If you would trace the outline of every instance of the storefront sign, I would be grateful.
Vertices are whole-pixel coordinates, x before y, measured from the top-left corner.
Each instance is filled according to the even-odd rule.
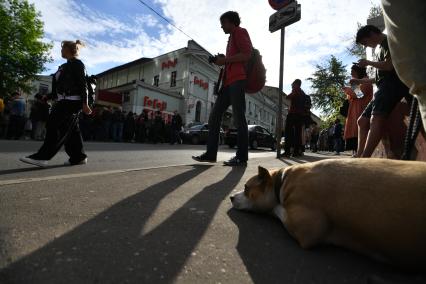
[[[201,78],[200,80],[196,75],[194,78],[194,85],[198,85],[202,88],[206,90],[207,90],[209,86],[208,82],[204,82]]]
[[[144,107],[148,107],[159,110],[159,111],[163,111],[167,109],[167,102],[161,101],[157,99],[151,99],[150,97],[146,96],[144,98]]]
[[[162,62],[162,69],[169,68],[174,67],[172,68],[176,67],[177,63],[178,63],[178,59],[176,57],[173,61],[171,60],[165,61],[167,62]]]

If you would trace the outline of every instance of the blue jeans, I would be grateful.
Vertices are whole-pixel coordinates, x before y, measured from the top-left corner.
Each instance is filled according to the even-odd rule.
[[[237,151],[236,156],[240,161],[248,161],[248,128],[245,116],[245,108],[246,104],[245,99],[245,93],[244,89],[245,85],[245,80],[239,80],[224,88],[222,92],[218,96],[209,118],[209,129],[207,145],[207,155],[209,158],[216,159],[219,142],[220,129],[223,115],[230,105],[232,105],[233,113],[233,119],[235,126],[237,129]]]
[[[342,148],[342,139],[340,138],[334,138],[334,146],[336,153],[340,153]]]
[[[122,140],[123,135],[123,131],[124,123],[113,123],[112,128],[112,137],[115,142],[121,142]]]

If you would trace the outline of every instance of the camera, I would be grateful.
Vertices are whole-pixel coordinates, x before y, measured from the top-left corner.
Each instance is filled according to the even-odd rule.
[[[214,56],[209,56],[208,61],[211,65],[212,64],[216,62],[219,56],[220,57],[225,57],[225,55],[223,54],[219,54]]]

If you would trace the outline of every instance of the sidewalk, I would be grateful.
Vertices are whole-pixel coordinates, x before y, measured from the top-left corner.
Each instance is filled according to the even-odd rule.
[[[424,283],[425,279],[397,272],[394,268],[372,261],[367,258],[342,249],[327,247],[306,251],[300,248],[275,218],[232,210],[229,196],[233,190],[242,190],[246,180],[257,172],[257,166],[282,167],[300,162],[321,159],[313,157],[304,157],[298,160],[252,159],[247,168],[230,168],[219,165],[199,165],[174,167],[104,176],[49,181],[0,187],[0,270],[0,283],[236,283],[367,283],[367,279],[381,278],[402,281],[397,283]]]

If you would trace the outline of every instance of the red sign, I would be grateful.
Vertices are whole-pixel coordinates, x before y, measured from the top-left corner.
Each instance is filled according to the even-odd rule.
[[[178,63],[178,59],[177,58],[175,59],[173,60],[175,61],[169,60],[165,62],[162,62],[162,69],[169,68],[174,67],[172,68],[176,67],[177,63]]]
[[[155,109],[159,109],[157,110],[163,111],[167,109],[167,102],[161,101],[157,99],[152,100],[150,97],[146,96],[144,98],[144,105],[145,107],[149,107]]]
[[[283,8],[295,0],[268,0],[271,7],[276,10],[279,10]]]
[[[204,82],[201,78],[200,80],[197,76],[194,76],[194,85],[198,85],[202,88],[206,90],[207,90],[209,86],[208,82]]]

